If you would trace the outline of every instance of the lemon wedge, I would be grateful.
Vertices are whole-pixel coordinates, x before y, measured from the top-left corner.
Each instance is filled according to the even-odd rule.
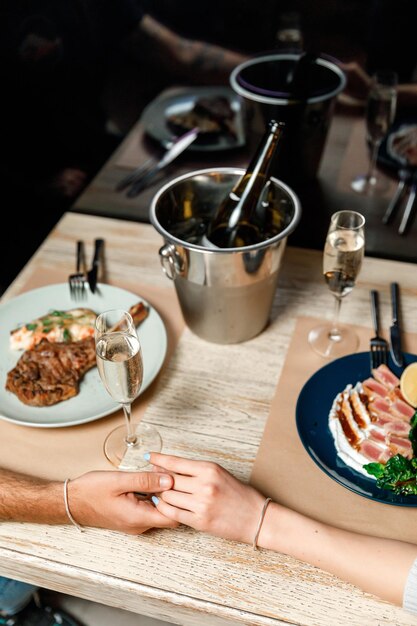
[[[412,407],[417,408],[417,361],[408,365],[404,370],[401,376],[400,381],[400,389],[402,394],[404,398]]]

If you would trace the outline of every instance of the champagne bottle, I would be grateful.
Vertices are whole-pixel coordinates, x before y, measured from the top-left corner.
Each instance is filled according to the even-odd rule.
[[[303,36],[300,24],[300,14],[295,11],[289,11],[281,14],[279,20],[279,26],[275,36],[275,47],[282,52],[301,52],[303,48]]]
[[[271,237],[275,234],[271,228],[271,224],[274,220],[266,220],[268,185],[268,173],[285,125],[284,123],[271,120],[254,156],[249,165],[247,170],[220,205],[207,229],[206,237],[209,243],[217,247],[223,248],[238,247],[253,245]]]

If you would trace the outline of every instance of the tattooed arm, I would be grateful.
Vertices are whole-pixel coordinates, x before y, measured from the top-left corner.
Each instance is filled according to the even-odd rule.
[[[178,81],[184,80],[189,83],[204,84],[211,84],[228,83],[229,75],[234,68],[248,58],[239,52],[223,48],[214,44],[184,38],[157,21],[149,15],[145,15],[139,25],[134,41],[136,52],[146,64],[153,64],[158,70],[165,71]]]

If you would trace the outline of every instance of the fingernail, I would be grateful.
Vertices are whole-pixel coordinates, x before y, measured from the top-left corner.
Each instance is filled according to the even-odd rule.
[[[154,503],[155,506],[157,506],[159,502],[159,498],[155,496],[151,496],[153,497],[151,498],[153,503]]]
[[[151,454],[149,452],[145,452],[143,456],[146,461],[150,461]]]
[[[168,476],[161,476],[159,482],[161,488],[166,488],[171,486],[171,478]]]

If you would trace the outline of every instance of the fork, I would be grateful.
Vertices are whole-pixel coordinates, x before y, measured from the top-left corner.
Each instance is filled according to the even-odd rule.
[[[156,164],[156,159],[152,158],[147,159],[143,164],[139,166],[117,183],[117,184],[114,190],[118,192],[122,191],[132,184],[136,182],[136,180],[149,171],[152,166]]]
[[[145,162],[141,164],[119,181],[115,187],[115,191],[118,192],[125,190],[129,186],[133,184],[145,174],[154,166],[155,166],[158,160],[154,157],[149,157]],[[170,141],[165,144],[165,149],[168,150],[171,148],[174,142]]]
[[[86,285],[85,258],[85,250],[83,241],[77,241],[76,256],[76,273],[70,274],[68,279],[71,297],[75,300],[81,300],[85,298],[86,294],[85,283]]]
[[[378,291],[372,289],[370,293],[371,299],[371,308],[372,318],[375,335],[370,341],[370,357],[371,369],[374,369],[378,367],[382,364],[387,364],[388,360],[388,342],[379,335],[379,302]]]

